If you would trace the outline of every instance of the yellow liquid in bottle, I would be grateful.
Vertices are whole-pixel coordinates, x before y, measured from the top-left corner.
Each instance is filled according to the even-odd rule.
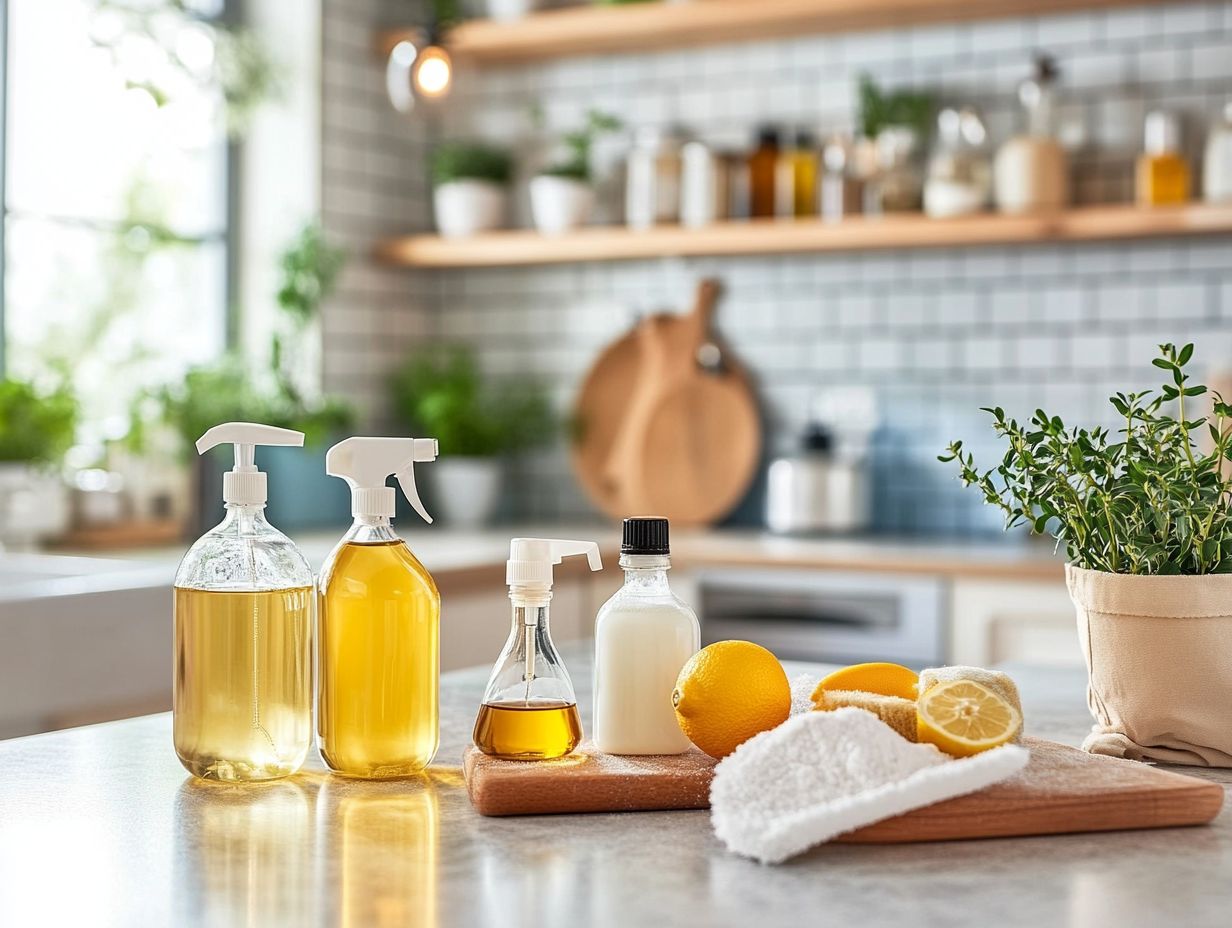
[[[389,778],[417,774],[429,764],[439,743],[439,631],[440,597],[432,578],[401,540],[385,542],[343,544],[320,578],[319,623],[318,735],[322,757],[334,772],[362,778]]]
[[[500,758],[519,760],[540,760],[564,756],[572,751],[581,740],[581,726],[576,704],[542,700],[532,700],[528,703],[486,703],[481,706],[474,728],[473,742],[484,753]]]
[[[201,778],[231,781],[270,779],[290,775],[301,767],[311,743],[311,587],[255,592],[223,592],[176,588],[174,592],[174,746],[181,761],[191,773]]]

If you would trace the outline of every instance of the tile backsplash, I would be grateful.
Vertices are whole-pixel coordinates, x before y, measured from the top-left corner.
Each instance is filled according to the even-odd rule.
[[[549,382],[563,411],[598,350],[643,312],[687,306],[698,277],[717,275],[727,288],[718,316],[722,332],[757,376],[766,416],[768,453],[791,446],[817,391],[834,385],[867,384],[878,396],[881,423],[873,447],[876,529],[901,534],[985,534],[997,531],[1000,520],[934,459],[950,438],[960,437],[989,460],[997,451],[978,406],[996,403],[1021,416],[1040,405],[1064,417],[1104,423],[1109,392],[1154,383],[1149,360],[1160,341],[1195,341],[1202,369],[1232,368],[1232,240],[1214,238],[1065,246],[998,247],[837,255],[643,261],[424,273],[380,269],[356,260],[327,315],[326,330],[346,336],[326,351],[327,384],[360,396],[373,420],[381,420],[384,373],[408,345],[431,336],[473,343],[493,374],[533,370]],[[424,154],[439,135],[517,139],[528,160],[540,149],[527,112],[538,104],[552,133],[573,126],[591,106],[613,112],[630,125],[681,121],[700,137],[724,146],[744,144],[757,122],[779,122],[826,132],[852,127],[856,77],[864,70],[884,85],[934,88],[942,102],[977,104],[998,142],[1016,126],[1015,87],[1038,49],[1054,53],[1062,70],[1062,125],[1071,145],[1075,199],[1085,203],[1129,200],[1144,112],[1160,105],[1184,113],[1189,150],[1200,153],[1206,127],[1232,93],[1232,3],[1184,3],[973,24],[770,41],[675,52],[588,59],[462,74],[439,123],[400,120],[384,102],[368,29],[407,16],[406,4],[368,0],[327,0],[324,144],[326,225],[363,251],[376,235],[429,227]],[[589,513],[561,447],[523,462],[513,516],[575,518]],[[614,191],[620,145],[613,142],[596,153],[600,174]],[[736,518],[758,519],[757,488]]]

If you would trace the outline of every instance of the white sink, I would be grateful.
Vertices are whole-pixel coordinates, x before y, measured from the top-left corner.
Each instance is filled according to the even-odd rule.
[[[171,589],[176,563],[22,553],[0,554],[0,739],[169,707],[171,669]]]

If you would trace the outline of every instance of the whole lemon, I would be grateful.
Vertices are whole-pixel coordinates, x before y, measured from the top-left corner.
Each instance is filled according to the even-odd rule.
[[[672,698],[679,726],[688,739],[703,752],[720,759],[730,754],[742,743],[760,732],[776,727],[789,717],[791,706],[790,685],[781,664],[769,650],[749,641],[729,640],[714,643],[702,649],[686,663],[678,677]]]

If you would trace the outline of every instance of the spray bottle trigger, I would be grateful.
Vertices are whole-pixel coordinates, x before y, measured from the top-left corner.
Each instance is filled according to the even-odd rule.
[[[431,524],[433,519],[426,510],[417,490],[413,468],[408,467],[396,475],[400,488],[412,507],[427,523]]]

